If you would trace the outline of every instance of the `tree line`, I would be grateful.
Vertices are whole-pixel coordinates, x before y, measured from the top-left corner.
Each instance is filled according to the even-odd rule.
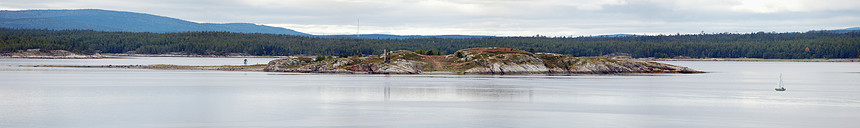
[[[242,53],[254,55],[361,55],[381,54],[384,49],[420,51],[432,55],[451,53],[460,49],[479,47],[508,47],[537,52],[545,52],[567,54],[578,56],[597,56],[615,53],[626,53],[634,57],[654,57],[663,58],[681,56],[697,58],[737,58],[741,57],[758,58],[783,58],[787,59],[810,58],[860,58],[860,32],[834,33],[817,31],[784,33],[767,33],[763,32],[742,34],[723,33],[713,34],[688,34],[616,37],[546,37],[542,36],[526,37],[499,37],[458,39],[450,38],[375,39],[339,38],[314,37],[251,33],[210,32],[154,33],[140,32],[105,32],[85,30],[43,30],[21,29],[0,29],[0,52],[10,52],[34,48],[67,50],[80,53],[123,53],[130,52],[150,54],[160,54],[176,52],[205,55],[224,55],[232,53]]]

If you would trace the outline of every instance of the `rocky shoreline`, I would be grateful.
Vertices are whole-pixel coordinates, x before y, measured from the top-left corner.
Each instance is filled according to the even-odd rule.
[[[104,54],[109,56],[126,57],[191,57],[212,58],[285,58],[290,56],[263,56],[247,55],[243,54],[229,55],[207,55],[187,54],[131,54],[121,53],[118,53],[114,54]]]
[[[666,58],[638,58],[636,59],[632,59],[630,60],[649,61],[737,61],[760,62],[860,62],[860,59],[856,58],[850,59],[773,59],[751,58],[688,58],[684,59]]]
[[[205,55],[191,54],[181,53],[159,54],[146,54],[124,53],[107,53],[103,54],[97,53],[89,55],[80,54],[71,52],[64,50],[52,50],[30,49],[25,50],[19,50],[16,52],[0,53],[0,58],[15,58],[38,59],[102,59],[111,58],[134,57],[190,57],[213,58],[284,58],[289,56],[258,56],[246,54],[242,54],[234,53],[236,54],[218,55]]]
[[[29,49],[25,51],[20,49],[18,52],[6,53],[0,53],[0,58],[18,58],[39,59],[101,59],[106,57],[97,53],[90,55],[83,55],[74,53],[64,50],[49,50],[33,49]]]
[[[233,65],[213,66],[195,66],[179,65],[157,64],[152,65],[99,65],[95,66],[89,65],[22,65],[19,67],[55,67],[78,68],[113,68],[136,69],[146,69],[167,70],[207,70],[230,71],[258,71],[262,72],[265,65],[249,65],[237,66]]]

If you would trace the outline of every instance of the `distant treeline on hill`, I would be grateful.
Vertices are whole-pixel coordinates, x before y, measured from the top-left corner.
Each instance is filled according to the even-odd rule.
[[[415,50],[434,51],[440,53],[451,53],[460,49],[479,47],[507,47],[536,52],[545,52],[567,54],[582,56],[597,56],[615,53],[627,53],[634,57],[651,57],[664,58],[682,56],[697,58],[783,58],[787,59],[802,58],[860,58],[860,32],[836,33],[824,32],[786,33],[714,34],[699,34],[619,37],[578,37],[574,38],[564,37],[559,38],[537,37],[500,37],[459,39],[449,38],[381,39],[329,38],[266,34],[214,32],[150,33],[122,32],[104,32],[84,30],[34,30],[0,29],[0,52],[13,52],[20,50],[37,48],[49,50],[65,50],[81,53],[122,53],[133,51],[137,53],[158,54],[177,52],[206,55],[225,55],[231,53],[245,53],[253,55],[337,55],[380,54],[386,48],[397,50]]]

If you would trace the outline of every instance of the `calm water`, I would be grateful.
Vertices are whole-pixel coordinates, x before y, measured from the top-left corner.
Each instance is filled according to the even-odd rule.
[[[860,63],[742,62],[665,62],[710,72],[703,74],[642,74],[557,76],[533,75],[362,75],[208,71],[78,68],[19,67],[16,65],[47,64],[82,65],[173,64],[194,65],[241,65],[244,58],[189,58],[146,57],[142,58],[77,60],[0,59],[0,128],[62,128],[66,127],[101,128],[177,127],[182,128],[243,127],[448,127],[744,127],[860,127]],[[780,71],[784,74],[785,92],[774,92]],[[271,58],[249,58],[249,64],[266,63]]]

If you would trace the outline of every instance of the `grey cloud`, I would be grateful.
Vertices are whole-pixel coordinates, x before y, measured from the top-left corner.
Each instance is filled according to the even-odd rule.
[[[443,34],[458,34],[458,30],[491,35],[522,31],[517,34],[584,35],[626,33],[697,33],[701,31],[716,32],[789,31],[804,31],[814,29],[828,29],[857,26],[860,21],[860,5],[844,5],[838,4],[852,1],[818,1],[813,3],[821,3],[807,8],[789,8],[785,11],[770,12],[766,13],[746,11],[737,8],[744,7],[742,1],[726,0],[683,1],[627,0],[536,0],[462,0],[458,1],[438,0],[418,0],[400,1],[390,0],[368,1],[344,0],[188,0],[181,1],[167,0],[127,0],[123,1],[103,0],[62,1],[46,0],[5,0],[0,3],[0,8],[27,9],[71,9],[90,8],[129,11],[159,15],[201,22],[225,23],[230,22],[245,22],[263,24],[282,24],[348,26],[354,25],[357,18],[361,18],[363,26],[374,26],[367,28],[407,29],[412,28],[424,30],[436,28]],[[823,8],[829,5],[839,5],[833,8]],[[379,29],[379,33],[389,31]],[[319,33],[335,33],[333,32],[315,32]]]

